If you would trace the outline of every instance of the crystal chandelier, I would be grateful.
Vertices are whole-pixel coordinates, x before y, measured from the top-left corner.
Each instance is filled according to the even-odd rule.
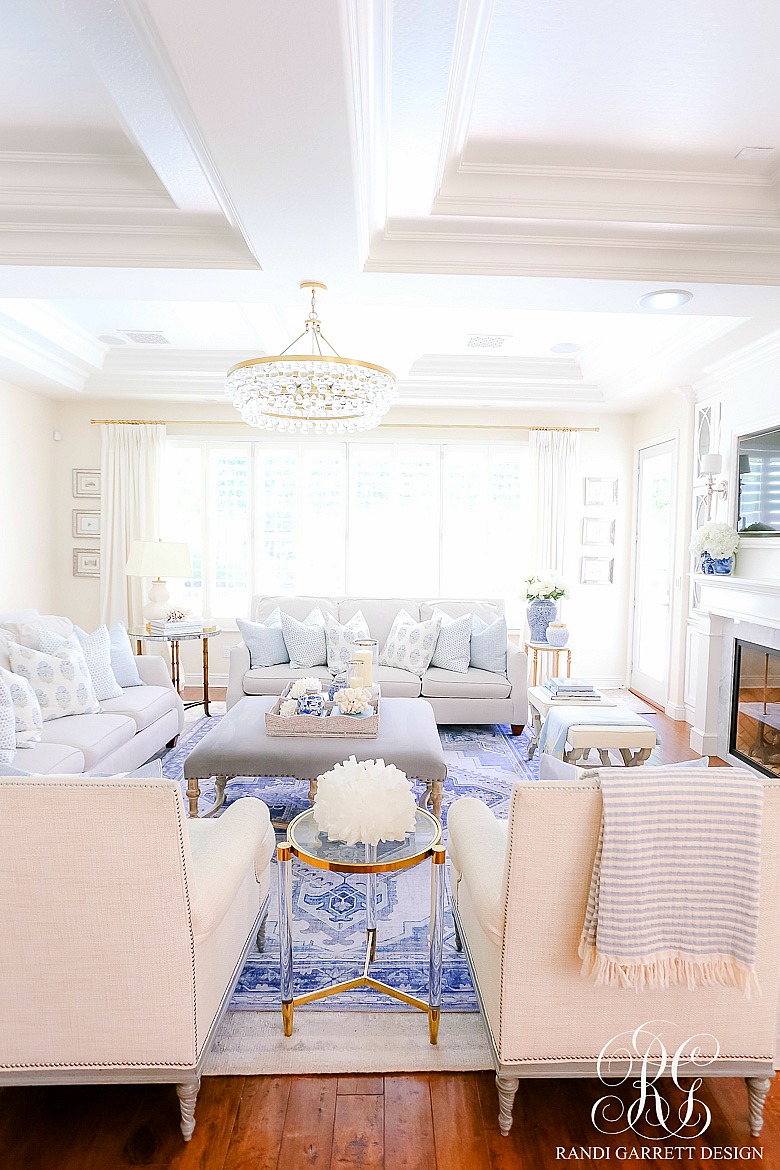
[[[226,394],[246,422],[254,427],[291,432],[323,434],[359,431],[376,427],[398,396],[395,378],[391,372],[377,365],[340,356],[323,334],[315,302],[316,290],[327,290],[322,283],[307,281],[300,284],[301,289],[311,290],[311,307],[302,332],[279,356],[254,358],[239,363],[227,373]],[[289,354],[292,348],[307,337],[312,351],[308,354]],[[323,353],[322,342],[332,352]]]

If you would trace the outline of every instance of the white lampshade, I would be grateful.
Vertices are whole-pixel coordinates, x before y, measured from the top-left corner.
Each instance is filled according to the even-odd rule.
[[[720,454],[714,453],[709,453],[701,457],[700,466],[701,474],[706,475],[718,475],[722,466],[722,458]]]
[[[187,544],[175,542],[160,541],[133,541],[125,568],[126,575],[157,578],[189,578],[192,573],[190,554]]]

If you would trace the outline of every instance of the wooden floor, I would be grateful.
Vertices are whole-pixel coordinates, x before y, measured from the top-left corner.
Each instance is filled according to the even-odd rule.
[[[626,1167],[657,1158],[663,1147],[663,1165],[702,1168],[749,1160],[780,1170],[780,1089],[772,1088],[766,1107],[764,1131],[760,1139],[750,1139],[747,1121],[747,1097],[744,1081],[708,1078],[698,1095],[712,1112],[712,1123],[703,1138],[685,1143],[681,1156],[668,1157],[674,1143],[645,1142],[622,1135],[606,1138],[594,1128],[589,1113],[605,1089],[597,1080],[522,1081],[515,1105],[515,1123],[508,1138],[501,1138],[497,1125],[498,1106],[493,1074],[487,1073],[339,1077],[204,1077],[197,1105],[195,1134],[189,1144],[183,1143],[178,1126],[178,1103],[173,1086],[125,1086],[13,1087],[0,1090],[0,1170],[109,1170],[137,1166],[185,1170],[473,1170],[546,1170],[568,1164]],[[647,716],[660,731],[664,763],[694,757],[687,744],[689,728],[660,714]],[[582,1147],[579,1159],[570,1157]]]

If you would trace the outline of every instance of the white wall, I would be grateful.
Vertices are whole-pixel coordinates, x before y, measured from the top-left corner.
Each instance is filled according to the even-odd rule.
[[[586,432],[581,435],[581,459],[570,516],[571,552],[564,569],[575,596],[564,604],[563,615],[572,629],[573,668],[576,673],[591,675],[604,685],[622,685],[626,676],[630,555],[631,479],[633,430],[631,415],[601,416],[508,411],[405,411],[396,407],[388,421],[411,429],[386,433],[394,437],[413,438],[419,424],[424,435],[435,436],[437,426],[462,427],[462,431],[441,430],[438,438],[465,437],[470,433],[485,439],[527,441],[527,433],[520,428],[535,425],[599,426],[598,433]],[[56,608],[90,630],[99,622],[99,586],[97,580],[72,577],[72,549],[80,542],[85,548],[99,542],[75,541],[71,536],[71,510],[77,502],[71,498],[71,469],[100,467],[100,428],[90,425],[90,418],[160,418],[182,421],[168,429],[173,433],[209,433],[208,422],[234,422],[236,415],[229,405],[166,402],[161,409],[160,404],[101,399],[57,403],[56,418],[64,439],[57,446],[53,510],[57,564],[55,584]],[[580,557],[583,551],[580,542],[583,515],[600,512],[583,508],[583,480],[586,475],[618,477],[618,507],[603,511],[616,519],[614,581],[611,586],[579,586]],[[227,667],[224,651],[239,640],[237,632],[227,632],[210,644],[212,681],[223,682]],[[183,661],[189,683],[198,682],[200,666],[197,647],[184,646]],[[238,422],[234,430],[221,425],[211,433],[234,437],[250,437],[258,433]],[[530,520],[526,531],[506,531],[507,540],[529,540]],[[205,424],[194,428],[186,424],[192,419]],[[380,431],[376,438],[387,439]]]
[[[54,495],[54,464],[57,444],[53,441],[54,419],[54,402],[10,383],[0,382],[0,611],[31,606],[48,613],[53,605],[55,576],[59,581],[65,574],[65,568],[55,562],[56,551],[53,546],[55,523],[52,511]]]

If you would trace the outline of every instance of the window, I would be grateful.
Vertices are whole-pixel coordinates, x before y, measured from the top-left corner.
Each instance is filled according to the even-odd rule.
[[[169,439],[165,458],[163,504],[163,538],[187,540],[193,558],[193,579],[184,586],[187,603],[194,610],[223,621],[248,613],[252,593],[302,593],[383,596],[502,596],[508,600],[510,625],[517,621],[521,611],[518,596],[527,568],[524,560],[528,464],[525,444],[337,442],[220,442],[209,440]]]

